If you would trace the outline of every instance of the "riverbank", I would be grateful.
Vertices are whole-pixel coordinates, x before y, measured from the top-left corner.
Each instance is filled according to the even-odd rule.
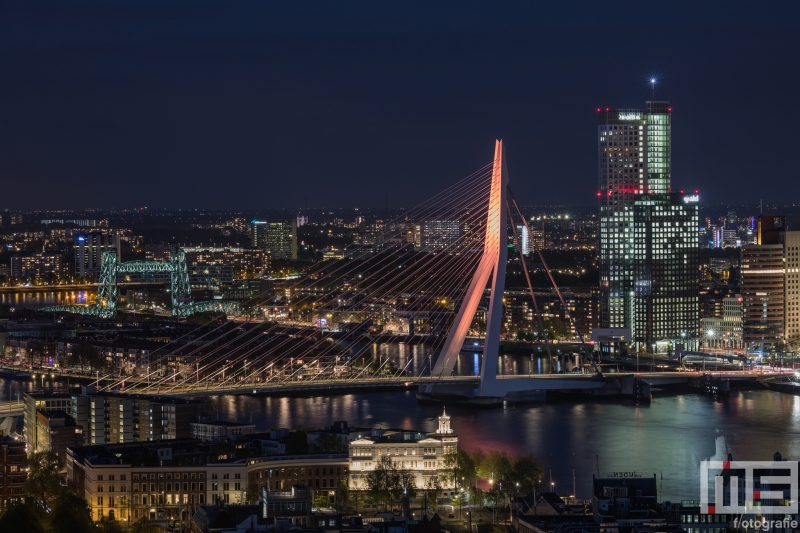
[[[88,284],[62,285],[46,285],[28,286],[0,287],[0,292],[24,292],[47,291],[59,290],[64,291],[76,291],[96,289],[98,285],[97,283],[92,283]]]

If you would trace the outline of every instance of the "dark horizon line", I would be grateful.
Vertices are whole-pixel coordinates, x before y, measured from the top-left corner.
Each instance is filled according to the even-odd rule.
[[[112,207],[91,207],[76,209],[56,208],[24,209],[12,209],[4,208],[2,212],[11,213],[87,213],[107,211],[145,212],[152,211],[178,212],[179,211],[230,212],[234,211],[247,212],[272,211],[292,211],[297,212],[333,209],[334,210],[405,210],[412,209],[417,206],[310,206],[306,207],[295,206],[291,207],[270,207],[250,208],[228,207]],[[584,209],[596,209],[596,205],[582,204],[526,204],[522,203],[520,207],[529,208],[561,208]],[[712,203],[701,203],[700,207],[721,206],[749,206],[759,207],[759,203],[739,202],[716,202]],[[787,203],[783,204],[764,202],[764,208],[787,207],[800,207],[800,201],[796,204]]]

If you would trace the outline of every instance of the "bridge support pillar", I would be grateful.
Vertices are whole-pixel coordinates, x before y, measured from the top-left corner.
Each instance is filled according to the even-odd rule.
[[[432,376],[445,377],[452,375],[459,355],[485,289],[491,277],[491,294],[487,319],[487,328],[481,367],[481,380],[478,392],[478,396],[496,396],[493,386],[496,377],[499,352],[499,338],[502,325],[502,311],[507,252],[507,231],[506,192],[508,184],[508,176],[502,140],[496,142],[484,241],[483,253],[479,264],[474,274],[447,338],[432,370]],[[422,385],[419,392],[426,397],[436,394],[436,385]]]

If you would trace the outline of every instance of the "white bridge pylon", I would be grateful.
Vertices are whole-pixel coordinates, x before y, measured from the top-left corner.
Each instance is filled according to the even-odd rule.
[[[506,271],[507,247],[507,222],[506,199],[509,179],[502,140],[497,140],[495,150],[488,209],[483,256],[473,276],[465,296],[437,360],[432,370],[432,377],[446,377],[452,375],[457,360],[490,277],[492,276],[491,293],[487,317],[487,325],[481,367],[478,396],[488,396],[505,395],[497,390],[496,380],[499,351],[499,341],[502,324],[504,287]],[[426,385],[423,392],[432,393],[435,385]]]

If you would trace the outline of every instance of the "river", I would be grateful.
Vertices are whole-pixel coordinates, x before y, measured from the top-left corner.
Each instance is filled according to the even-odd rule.
[[[592,477],[599,463],[599,472],[637,471],[644,476],[663,476],[663,500],[699,499],[699,462],[704,459],[725,459],[729,451],[737,459],[768,460],[779,450],[785,458],[797,459],[800,454],[800,398],[764,390],[734,391],[728,398],[717,400],[698,394],[656,393],[652,404],[639,406],[627,401],[548,401],[511,408],[484,410],[451,406],[447,410],[461,447],[504,450],[510,453],[534,453],[545,466],[545,482],[549,483],[550,468],[558,493],[572,493],[572,469],[575,465],[578,497],[590,498]],[[408,391],[307,398],[221,397],[214,399],[220,419],[242,422],[254,421],[259,428],[280,427],[317,427],[329,425],[335,420],[347,420],[351,425],[389,427],[435,431],[441,406],[418,405],[414,392]]]
[[[718,400],[699,394],[656,391],[652,403],[639,406],[628,400],[561,400],[485,410],[454,406],[447,407],[453,429],[459,435],[459,445],[467,449],[504,450],[510,453],[534,453],[545,467],[545,483],[549,483],[551,470],[557,493],[572,494],[572,468],[576,470],[577,497],[590,498],[592,476],[598,468],[602,476],[608,472],[635,471],[645,476],[658,475],[663,500],[676,501],[699,498],[699,462],[704,459],[725,459],[728,453],[741,460],[770,460],[777,450],[790,459],[800,458],[800,397],[763,390],[734,390],[729,397]],[[414,391],[372,392],[324,397],[301,397],[281,398],[242,396],[212,397],[219,419],[255,423],[259,430],[275,427],[323,427],[341,419],[355,426],[375,426],[435,431],[442,406],[417,404]],[[503,372],[549,371],[547,358],[503,355],[499,364]],[[391,357],[397,366],[423,367],[428,359],[424,347],[377,348]],[[31,383],[7,380],[0,380],[0,400],[10,400],[31,387]],[[459,373],[477,373],[480,357],[463,353],[458,364]]]
[[[18,310],[24,308],[31,309],[35,309],[67,303],[72,304],[82,304],[94,299],[97,290],[79,290],[57,289],[32,290],[20,289],[15,289],[13,290],[0,290],[0,304],[4,304]]]

